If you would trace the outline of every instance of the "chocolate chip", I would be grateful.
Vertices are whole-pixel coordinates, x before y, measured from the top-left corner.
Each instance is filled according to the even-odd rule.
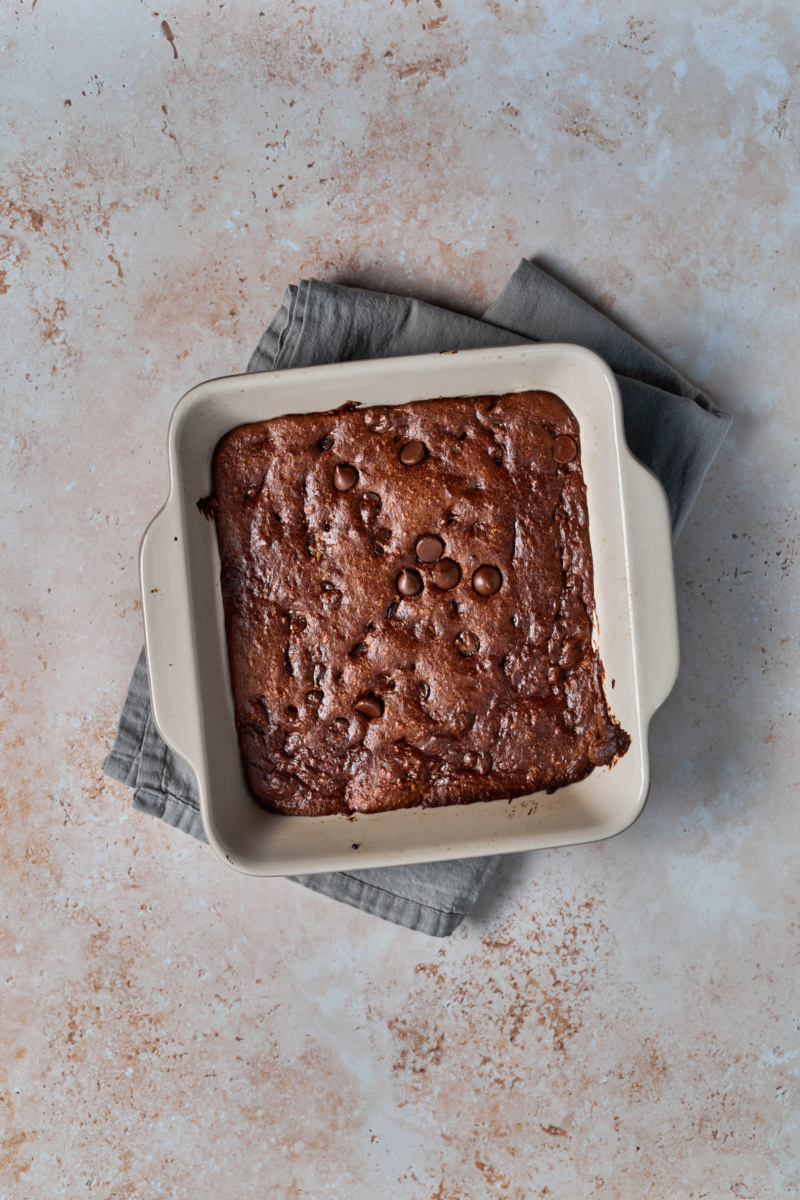
[[[320,451],[328,451],[333,445],[333,437],[330,435],[325,435],[316,443]]]
[[[454,641],[459,654],[465,657],[470,657],[476,654],[480,648],[480,642],[478,636],[471,631],[467,630],[459,634]]]
[[[378,718],[383,715],[384,708],[383,701],[373,693],[369,692],[360,698],[355,705],[355,710],[369,720]]]
[[[368,646],[366,642],[360,642],[353,646],[349,652],[350,657],[354,658],[359,657],[368,652]]]
[[[456,587],[461,579],[461,570],[458,564],[453,560],[449,558],[443,558],[435,566],[433,570],[433,581],[437,588],[441,590],[450,590]]]
[[[377,530],[373,536],[373,547],[375,555],[382,556],[385,552],[385,548],[390,544],[392,537],[392,530],[386,527],[382,527]]]
[[[426,700],[430,697],[431,692],[430,685],[424,680],[420,685],[420,693],[423,699]]]
[[[484,564],[475,571],[472,577],[472,587],[477,594],[488,597],[494,595],[500,590],[503,580],[502,574],[496,566]]]
[[[333,475],[333,483],[335,488],[341,492],[346,492],[352,489],[358,481],[359,475],[357,470],[353,465],[346,463],[341,463],[335,467]]]
[[[324,693],[321,690],[315,689],[310,691],[306,694],[306,698],[313,707],[319,707],[323,701],[324,697]]]
[[[574,438],[568,435],[559,435],[554,441],[552,449],[552,454],[555,461],[560,464],[566,464],[572,461],[575,457],[577,453],[577,444]]]
[[[422,535],[417,540],[415,546],[415,552],[418,560],[425,563],[434,563],[438,561],[444,552],[445,546],[443,540],[437,536],[433,535]]]
[[[336,717],[333,723],[337,728],[337,732],[343,735],[346,733],[349,728],[349,722],[347,718],[341,717]]]
[[[396,587],[398,592],[405,597],[412,597],[421,593],[423,589],[423,582],[419,572],[413,569],[404,569],[398,575],[396,581]]]
[[[427,453],[427,448],[423,442],[418,440],[411,440],[403,445],[399,453],[399,460],[405,465],[416,465],[422,462]]]
[[[307,618],[301,614],[290,613],[288,614],[289,622],[289,633],[299,633],[305,630],[307,626]]]
[[[386,414],[382,412],[377,413],[373,412],[365,412],[365,422],[368,428],[371,432],[380,433],[386,431],[388,424]]]
[[[387,610],[387,619],[392,619],[395,615],[399,607],[399,602],[394,600],[389,606]]]

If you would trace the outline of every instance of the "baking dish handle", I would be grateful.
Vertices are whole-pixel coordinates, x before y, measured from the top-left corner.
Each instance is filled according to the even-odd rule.
[[[199,760],[202,736],[193,707],[186,699],[196,693],[197,666],[190,622],[186,619],[191,607],[188,591],[188,573],[184,565],[185,537],[178,504],[170,499],[146,529],[141,543],[139,559],[143,617],[152,713],[157,729],[166,743],[191,765]]]
[[[627,474],[626,519],[631,551],[628,560],[636,673],[641,707],[648,720],[669,696],[677,678],[679,666],[679,644],[670,516],[666,494],[658,478],[630,455]]]

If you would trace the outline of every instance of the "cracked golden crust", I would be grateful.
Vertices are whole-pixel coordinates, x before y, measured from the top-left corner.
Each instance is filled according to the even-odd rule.
[[[358,410],[288,416],[237,428],[220,441],[213,462],[214,512],[222,565],[222,588],[238,736],[249,785],[259,801],[283,813],[314,814],[453,804],[512,797],[577,781],[626,750],[630,740],[609,715],[602,687],[602,667],[590,641],[594,607],[592,565],[578,423],[563,401],[546,392],[522,392],[499,397],[449,398]],[[422,534],[436,534],[462,571],[458,586],[444,592],[433,583],[436,565],[418,561],[414,545]],[[471,583],[474,572],[487,564],[500,569],[503,586],[491,596],[478,595]],[[573,436],[579,448],[573,461],[559,465],[551,452],[556,436]],[[395,585],[401,571],[414,569],[424,580],[421,593],[403,598]],[[399,457],[402,446],[415,439],[428,449],[422,461],[407,465]],[[357,483],[342,492],[333,482],[340,464],[356,467]],[[380,700],[381,716],[365,717],[355,706],[367,694]]]

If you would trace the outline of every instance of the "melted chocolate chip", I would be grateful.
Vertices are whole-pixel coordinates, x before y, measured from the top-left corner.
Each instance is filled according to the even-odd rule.
[[[423,589],[423,582],[419,572],[413,569],[405,569],[398,574],[396,581],[396,587],[401,596],[406,597],[412,597],[421,593]]]
[[[431,691],[430,686],[425,680],[420,685],[420,693],[423,699],[425,700],[429,699]]]
[[[392,619],[395,615],[399,607],[399,601],[394,601],[388,606],[387,613],[387,619]]]
[[[305,630],[307,626],[307,618],[301,614],[291,613],[288,614],[289,622],[289,629],[290,633],[299,633]]]
[[[351,658],[359,657],[368,652],[368,646],[366,642],[360,642],[353,646],[349,652]]]
[[[289,646],[287,644],[284,654],[284,668],[287,674],[294,677],[294,667],[291,659]]]
[[[454,641],[459,654],[465,657],[470,657],[476,654],[480,648],[480,641],[476,634],[471,631],[467,630],[459,634]]]
[[[370,432],[380,433],[385,432],[388,427],[388,421],[385,413],[381,412],[377,413],[371,412],[365,413],[365,423]]]
[[[328,451],[333,445],[333,437],[330,435],[324,435],[317,443],[318,448],[322,451]]]
[[[334,486],[338,491],[343,492],[349,491],[354,487],[358,480],[359,474],[357,470],[353,465],[346,463],[341,463],[335,467],[333,475],[333,482]]]
[[[472,587],[477,594],[488,597],[494,595],[500,590],[503,580],[502,574],[497,567],[484,564],[475,571],[472,577]]]
[[[317,533],[312,531],[307,535],[306,544],[307,551],[310,556],[316,558],[318,562],[322,558],[322,553]]]
[[[380,511],[382,507],[382,500],[378,493],[370,491],[363,493],[361,498],[362,506],[366,508],[368,504],[376,513]]]
[[[554,441],[552,449],[552,454],[555,461],[560,464],[566,464],[572,461],[575,457],[577,453],[577,444],[574,438],[568,435],[559,435]]]
[[[461,579],[461,570],[458,564],[454,560],[447,558],[443,558],[435,566],[432,573],[433,581],[437,588],[444,591],[453,589],[457,586]]]
[[[405,465],[416,465],[422,462],[427,453],[427,448],[423,442],[418,440],[411,440],[403,445],[399,453],[399,460]]]
[[[443,540],[437,536],[433,535],[422,535],[416,540],[415,549],[417,559],[424,563],[434,563],[438,561],[444,552],[445,546]]]
[[[324,693],[318,689],[310,690],[306,695],[306,699],[312,707],[318,707],[322,704],[324,697]]]
[[[313,667],[313,681],[315,685],[320,684],[324,679],[327,672],[327,666],[322,663],[315,663]]]
[[[384,708],[383,701],[378,697],[374,693],[370,692],[360,698],[355,705],[355,710],[369,720],[378,718],[383,715]]]
[[[385,552],[385,548],[390,544],[392,536],[392,530],[386,527],[382,527],[377,530],[373,536],[373,547],[375,555],[382,556]]]

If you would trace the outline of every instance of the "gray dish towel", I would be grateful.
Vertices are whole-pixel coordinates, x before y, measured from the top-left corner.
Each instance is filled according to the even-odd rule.
[[[480,321],[408,298],[307,280],[287,288],[280,308],[250,360],[249,373],[346,361],[534,342],[573,342],[592,349],[610,364],[620,384],[627,440],[633,453],[660,478],[669,500],[673,529],[676,535],[693,504],[707,470],[726,434],[731,420],[665,362],[534,264],[524,260]],[[436,936],[448,936],[470,911],[497,864],[497,856],[417,865],[292,877],[304,886],[388,920]],[[114,744],[104,763],[104,772],[134,789],[134,807],[205,841],[194,774],[158,735],[151,714],[145,656],[142,650],[133,675]]]

